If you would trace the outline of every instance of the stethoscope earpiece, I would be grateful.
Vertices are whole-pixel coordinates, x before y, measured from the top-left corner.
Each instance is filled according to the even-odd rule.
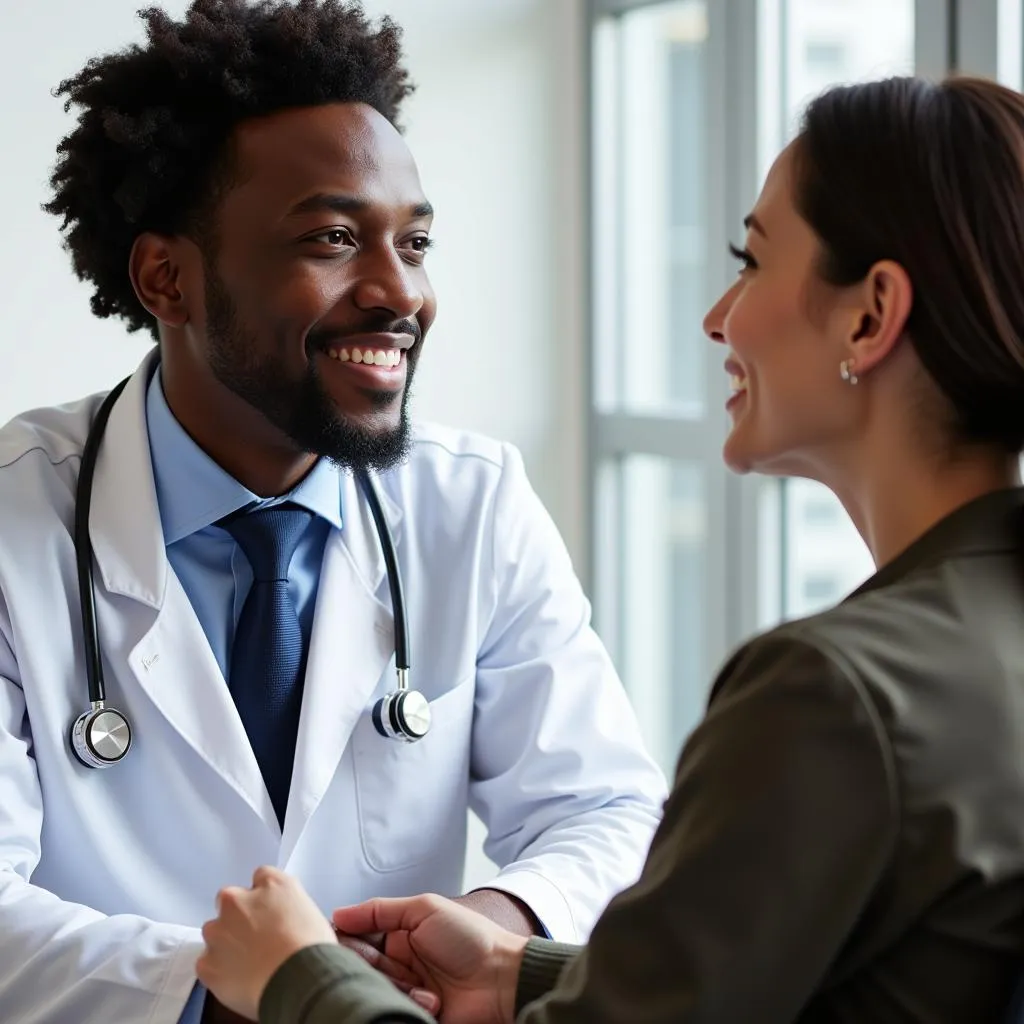
[[[380,699],[374,707],[372,714],[373,723],[379,734],[387,738],[400,740],[409,743],[415,742],[424,737],[431,726],[431,712],[429,704],[422,694],[415,690],[402,689],[392,692]]]
[[[87,768],[105,768],[117,763],[125,757],[131,747],[132,739],[131,727],[126,716],[118,710],[106,707],[100,702],[78,717],[71,728],[70,739],[72,749],[77,759]]]

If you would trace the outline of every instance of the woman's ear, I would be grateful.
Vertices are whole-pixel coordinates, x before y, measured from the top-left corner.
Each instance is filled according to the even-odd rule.
[[[847,355],[859,376],[865,375],[885,359],[903,337],[913,302],[913,288],[908,275],[901,265],[891,260],[881,260],[873,266],[864,280],[857,288],[857,297],[852,309],[848,336],[845,341]]]

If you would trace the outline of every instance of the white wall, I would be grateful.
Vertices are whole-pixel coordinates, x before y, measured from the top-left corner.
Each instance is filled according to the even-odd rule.
[[[407,60],[419,88],[405,114],[409,142],[420,163],[425,188],[436,209],[437,248],[429,258],[441,308],[417,377],[416,414],[499,436],[520,445],[535,486],[561,527],[576,561],[583,557],[583,410],[586,397],[580,315],[587,260],[579,239],[582,149],[581,0],[368,0],[368,12],[389,13],[406,28]],[[0,136],[5,142],[0,292],[4,323],[0,336],[0,422],[27,407],[64,401],[109,386],[138,363],[147,341],[90,315],[87,288],[76,281],[59,243],[57,221],[41,211],[58,141],[73,123],[50,91],[62,78],[77,71],[88,58],[140,38],[136,0],[0,0]],[[469,860],[469,881],[484,879],[488,869],[475,850]],[[170,0],[163,6],[175,16],[185,10],[186,0]]]
[[[407,137],[421,165],[425,186],[437,210],[437,249],[430,258],[441,310],[417,377],[416,414],[490,433],[520,445],[537,488],[559,523],[575,556],[582,556],[582,409],[585,396],[579,314],[585,259],[577,239],[581,153],[580,0],[368,0],[372,14],[389,13],[406,28],[408,62],[419,88],[406,110]],[[137,0],[40,0],[0,0],[0,137],[5,140],[0,296],[5,322],[0,337],[0,422],[26,407],[57,402],[107,387],[138,362],[147,341],[127,336],[116,322],[95,320],[89,312],[87,288],[75,280],[59,243],[56,220],[41,211],[57,143],[73,122],[50,92],[60,79],[77,71],[87,58],[141,38]],[[166,9],[177,16],[187,0],[167,0]]]

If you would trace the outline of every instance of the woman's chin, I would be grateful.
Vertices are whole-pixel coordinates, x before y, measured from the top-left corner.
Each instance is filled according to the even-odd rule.
[[[753,471],[753,468],[748,461],[733,454],[726,449],[723,455],[723,460],[727,468],[734,473],[738,475],[746,475]]]
[[[771,451],[754,445],[749,437],[741,437],[739,431],[734,431],[727,439],[723,447],[723,460],[728,469],[739,475],[755,473],[766,475],[787,475],[787,469],[779,463],[779,457]]]
[[[744,432],[741,425],[736,425],[728,436],[724,444],[722,454],[723,460],[728,469],[735,473],[743,475],[754,471],[756,467],[756,458],[747,438],[743,436]]]
[[[728,469],[739,476],[754,473],[766,476],[808,476],[801,461],[793,458],[786,453],[755,446],[750,439],[738,436],[738,432],[734,431],[727,439],[723,448],[723,460]]]

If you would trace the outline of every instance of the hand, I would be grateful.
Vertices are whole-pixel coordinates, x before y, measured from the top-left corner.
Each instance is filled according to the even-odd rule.
[[[297,881],[274,868],[261,867],[254,873],[252,890],[235,887],[224,888],[217,896],[218,917],[203,926],[202,933],[207,947],[196,963],[197,977],[224,1006],[250,1020],[257,1020],[259,1002],[267,983],[279,967],[295,953],[306,946],[337,941],[334,929]]]
[[[375,899],[361,905],[337,910],[332,917],[339,933],[358,936],[378,932],[387,932],[385,951],[389,957],[414,971],[441,997],[441,1024],[513,1024],[515,993],[526,937],[511,934],[478,913],[438,896],[420,896],[408,899]]]
[[[423,987],[424,982],[421,976],[385,954],[384,950],[386,936],[380,933],[369,935],[353,936],[336,933],[337,942],[356,953],[371,966],[388,978],[399,990],[406,994],[430,1014],[436,1016],[440,1008],[440,1001],[437,995]]]

